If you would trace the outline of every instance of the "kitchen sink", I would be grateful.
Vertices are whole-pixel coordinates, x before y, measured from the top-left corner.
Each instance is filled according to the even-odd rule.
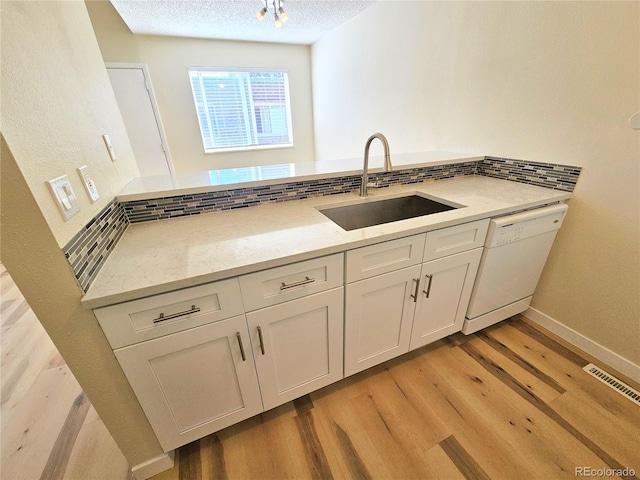
[[[406,196],[376,200],[371,200],[345,206],[318,208],[320,212],[344,229],[348,231],[371,226],[448,211],[458,208],[418,195],[408,195]]]

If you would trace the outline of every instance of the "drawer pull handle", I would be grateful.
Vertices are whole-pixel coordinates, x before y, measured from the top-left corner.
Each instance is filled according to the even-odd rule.
[[[265,350],[263,340],[262,331],[260,326],[258,326],[257,329],[259,338],[260,346],[261,351],[262,355],[265,355]]]
[[[304,278],[306,279],[293,283],[287,285],[284,281],[281,285],[280,288],[281,291],[287,289],[296,287],[301,286],[312,283],[316,281],[315,278],[310,278],[307,276]]]
[[[153,322],[154,324],[157,323],[187,315],[200,312],[202,310],[198,307],[192,305],[191,309],[181,312],[165,316],[164,313],[160,313],[158,318],[154,319]]]
[[[417,301],[418,293],[420,280],[419,278],[415,278],[412,280],[416,283],[415,288],[414,294],[411,294],[410,297],[413,298],[415,304]]]
[[[246,358],[242,340],[239,332],[236,333],[236,338],[237,338],[241,354],[243,362],[244,361],[246,361]]]
[[[429,282],[426,291],[424,289],[423,292],[426,296],[426,298],[430,298],[429,297],[432,283],[433,275],[434,274],[425,275],[427,276],[425,277],[428,278]]]

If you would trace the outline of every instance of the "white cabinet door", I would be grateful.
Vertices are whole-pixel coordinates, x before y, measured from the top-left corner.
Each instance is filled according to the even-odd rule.
[[[410,348],[411,350],[445,337],[461,330],[482,253],[482,248],[476,249],[424,263],[422,269],[418,303],[413,324]]]
[[[119,349],[114,352],[120,363],[164,451],[171,450],[252,416],[263,411],[259,388],[244,315],[242,315]]]
[[[411,267],[346,285],[345,334],[345,376],[356,373],[407,352],[409,348],[412,323],[416,303],[414,297],[420,274],[420,264]]]
[[[263,402],[266,411],[270,409],[318,389],[343,378],[343,287],[294,300],[246,314],[247,318]]]

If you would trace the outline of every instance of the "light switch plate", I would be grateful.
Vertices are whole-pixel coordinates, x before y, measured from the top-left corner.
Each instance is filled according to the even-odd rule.
[[[112,162],[116,162],[117,158],[115,151],[111,143],[110,138],[108,134],[103,134],[102,136],[106,147],[107,147],[108,152]]]
[[[67,176],[63,175],[46,182],[65,221],[67,220],[77,213],[80,209],[78,204],[78,200],[75,194]]]
[[[88,168],[85,164],[84,166],[77,168],[78,173],[82,181],[86,192],[93,204],[100,198],[97,188],[94,182],[90,176],[87,169]]]

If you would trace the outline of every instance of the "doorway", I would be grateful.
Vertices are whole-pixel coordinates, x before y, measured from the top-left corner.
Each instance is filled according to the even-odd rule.
[[[142,177],[175,174],[171,160],[146,65],[142,64],[116,63],[106,63],[106,67],[140,172]]]

